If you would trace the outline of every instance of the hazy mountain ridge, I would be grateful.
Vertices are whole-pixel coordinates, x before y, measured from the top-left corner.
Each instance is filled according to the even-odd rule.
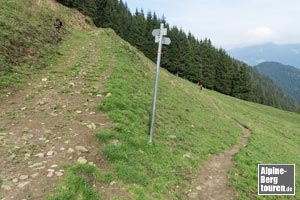
[[[237,48],[229,50],[228,53],[235,58],[245,62],[250,65],[254,66],[259,64],[260,63],[268,61],[272,61],[294,66],[298,68],[300,68],[300,44],[284,44],[280,45],[272,43],[265,43],[267,44],[250,46],[242,48]]]
[[[300,100],[300,70],[292,66],[288,65],[284,65],[280,63],[274,62],[265,62],[260,64],[255,67],[258,71],[265,75],[269,77],[280,87],[288,94],[292,96],[298,101]]]

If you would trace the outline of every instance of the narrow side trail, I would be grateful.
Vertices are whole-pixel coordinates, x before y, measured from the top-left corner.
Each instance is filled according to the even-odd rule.
[[[111,166],[101,154],[99,150],[103,144],[97,140],[93,134],[111,125],[111,123],[97,107],[105,96],[103,84],[114,64],[113,58],[109,64],[104,63],[100,46],[104,45],[79,33],[67,42],[62,61],[41,71],[20,91],[13,94],[1,95],[0,114],[0,122],[2,127],[0,141],[0,176],[2,183],[0,190],[0,200],[15,199],[43,199],[54,191],[55,187],[60,183],[60,178],[66,175],[61,166],[66,164],[79,163],[89,163],[96,166],[103,171],[109,170]]]
[[[233,156],[242,148],[248,144],[248,139],[252,133],[249,129],[233,119],[221,111],[214,101],[213,103],[214,107],[219,111],[227,118],[243,130],[244,134],[240,141],[230,149],[217,155],[212,155],[209,160],[203,163],[200,174],[198,174],[192,178],[192,185],[196,186],[198,192],[190,193],[189,197],[192,199],[209,200],[231,200],[236,198],[237,196],[233,188],[229,187],[228,171],[230,171],[235,165],[233,160]]]

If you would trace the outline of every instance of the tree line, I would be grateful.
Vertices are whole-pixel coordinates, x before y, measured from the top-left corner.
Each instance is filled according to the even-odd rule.
[[[264,104],[287,110],[297,111],[297,104],[291,101],[290,97],[284,95],[282,91],[272,82],[260,80],[266,80],[266,77],[259,75],[247,65],[232,58],[222,49],[215,48],[209,38],[199,39],[190,33],[186,33],[181,29],[175,26],[170,27],[165,18],[157,16],[155,12],[148,12],[146,13],[142,10],[137,10],[132,14],[126,3],[121,0],[56,0],[67,6],[78,9],[82,13],[91,17],[97,27],[112,28],[121,37],[130,43],[145,54],[149,58],[155,62],[156,60],[157,46],[152,35],[152,30],[160,27],[160,23],[164,23],[166,28],[168,28],[168,35],[172,40],[172,44],[163,50],[162,67],[172,73],[195,83],[199,82],[203,83],[206,88],[215,90],[224,94],[246,100]],[[268,87],[262,84],[268,82]]]

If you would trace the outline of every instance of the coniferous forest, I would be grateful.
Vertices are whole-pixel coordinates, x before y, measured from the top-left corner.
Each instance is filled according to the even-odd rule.
[[[168,29],[168,36],[172,41],[171,45],[163,49],[162,67],[166,69],[170,72],[195,83],[199,82],[203,83],[205,87],[234,97],[267,105],[290,111],[298,111],[298,105],[291,97],[284,94],[279,87],[266,77],[247,65],[230,57],[225,50],[216,48],[212,44],[209,38],[202,39],[198,39],[190,33],[186,33],[181,29],[175,26],[171,27],[164,17],[158,17],[155,13],[149,12],[146,13],[142,10],[137,10],[132,14],[124,1],[112,0],[59,0],[57,1],[69,7],[78,9],[82,13],[91,17],[97,27],[111,28],[120,36],[145,54],[150,59],[155,62],[156,60],[157,46],[151,33],[153,29],[159,28],[162,21]]]

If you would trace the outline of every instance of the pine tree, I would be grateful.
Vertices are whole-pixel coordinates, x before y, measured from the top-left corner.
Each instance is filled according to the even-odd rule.
[[[216,55],[212,47],[210,40],[206,39],[200,43],[201,47],[201,59],[203,62],[203,67],[202,71],[203,81],[204,86],[209,89],[213,89],[215,84],[215,77],[216,69],[215,71],[216,62],[215,55]]]
[[[171,45],[163,48],[163,52],[162,66],[172,73],[189,80],[193,82],[202,82],[206,88],[215,90],[242,99],[249,100],[290,110],[297,109],[297,104],[290,98],[285,96],[280,89],[276,87],[272,81],[254,71],[246,65],[228,56],[224,50],[215,48],[209,39],[199,40],[190,33],[186,34],[183,30],[176,27],[169,27],[164,16],[160,18],[154,13],[148,12],[146,18],[143,9],[132,14],[123,0],[56,0],[68,6],[76,8],[93,19],[96,26],[114,29],[116,33],[136,47],[154,62],[156,62],[157,52],[157,46],[151,33],[153,29],[158,29],[162,21],[169,30],[168,35],[172,41]]]
[[[218,57],[216,66],[215,71],[216,69],[215,76],[215,83],[214,88],[215,90],[225,94],[230,94],[231,90],[231,78],[230,76],[232,75],[231,68],[231,59],[227,56],[225,51],[221,49],[218,52]]]

